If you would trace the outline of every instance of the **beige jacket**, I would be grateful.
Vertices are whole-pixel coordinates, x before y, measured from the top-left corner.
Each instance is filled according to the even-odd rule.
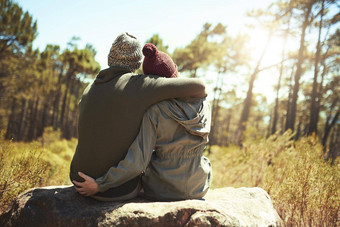
[[[112,187],[116,187],[133,178],[143,173],[142,182],[144,188],[145,196],[150,199],[161,200],[200,199],[205,195],[211,183],[212,177],[212,171],[210,162],[208,158],[202,155],[208,140],[208,135],[210,131],[210,108],[207,101],[204,98],[194,102],[189,102],[173,99],[158,103],[150,107],[144,115],[141,127],[138,135],[130,147],[126,156],[116,167],[111,167],[105,175],[95,180],[99,186],[99,191],[104,191]]]

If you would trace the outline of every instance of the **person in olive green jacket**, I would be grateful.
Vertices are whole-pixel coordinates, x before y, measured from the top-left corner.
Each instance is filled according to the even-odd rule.
[[[144,113],[151,105],[167,99],[176,98],[202,98],[206,96],[204,83],[201,80],[192,78],[179,78],[175,80],[168,78],[160,77],[153,75],[138,75],[134,73],[140,66],[142,61],[142,55],[140,42],[133,36],[127,33],[123,33],[116,38],[112,45],[108,58],[108,62],[109,68],[101,71],[97,76],[93,83],[86,88],[79,105],[80,109],[78,125],[78,142],[76,151],[72,160],[70,170],[70,177],[71,181],[83,182],[85,179],[78,174],[82,172],[95,179],[104,175],[112,166],[116,166],[120,161],[124,159],[130,146],[138,134]],[[140,189],[140,176],[137,176],[121,185],[109,189],[104,192],[98,192],[94,197],[99,200],[120,200],[134,198]]]

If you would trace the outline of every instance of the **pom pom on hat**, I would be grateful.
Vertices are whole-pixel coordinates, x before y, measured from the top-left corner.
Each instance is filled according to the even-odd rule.
[[[144,56],[147,57],[152,57],[156,55],[158,51],[155,45],[154,45],[150,43],[146,43],[148,44],[144,44],[146,45],[144,46],[142,51]]]
[[[155,75],[169,78],[173,78],[178,77],[177,65],[174,63],[170,56],[163,52],[159,51],[155,45],[150,43],[147,43],[143,48],[142,52],[145,57],[142,65],[144,74]]]

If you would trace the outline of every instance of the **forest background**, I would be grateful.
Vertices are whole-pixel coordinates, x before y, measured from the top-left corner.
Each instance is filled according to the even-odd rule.
[[[106,68],[106,57],[111,44],[107,44],[104,58],[101,44],[97,45],[101,54],[98,61],[97,47],[82,40],[89,38],[74,36],[68,25],[73,23],[83,30],[92,30],[91,26],[98,26],[102,31],[91,32],[91,37],[98,38],[102,43],[111,42],[121,32],[129,30],[144,42],[152,42],[161,50],[172,56],[182,76],[202,78],[206,83],[212,108],[212,122],[210,140],[206,153],[213,163],[214,173],[213,187],[239,186],[259,186],[268,191],[281,217],[288,226],[336,226],[340,221],[340,116],[340,90],[339,57],[340,51],[339,2],[334,0],[289,0],[249,2],[242,18],[233,14],[225,24],[222,14],[241,9],[243,5],[235,5],[216,0],[211,17],[190,18],[193,12],[210,9],[204,1],[181,3],[175,1],[171,6],[149,1],[140,1],[136,6],[125,2],[105,3],[122,12],[136,13],[138,23],[114,11],[110,20],[101,16],[104,12],[86,14],[87,20],[66,14],[91,9],[91,5],[78,3],[75,7],[63,5],[61,9],[72,9],[58,12],[51,2],[42,4],[49,8],[44,14],[61,20],[69,32],[58,32],[60,28],[51,23],[44,32],[60,40],[69,39],[62,44],[45,43],[39,39],[38,30],[39,21],[19,3],[9,0],[0,0],[0,150],[0,211],[5,210],[12,199],[27,188],[54,184],[69,184],[68,169],[77,141],[77,128],[78,102],[84,89],[101,69]],[[127,26],[115,34],[106,35],[110,27],[119,27]],[[95,17],[104,20],[100,25],[87,22]],[[189,16],[184,18],[180,8],[185,10]],[[154,4],[150,10],[147,4]],[[103,35],[110,41],[102,40]],[[44,27],[47,21],[41,20]],[[172,48],[166,41],[172,42]],[[162,21],[158,26],[156,20]],[[40,42],[36,47],[35,40]]]

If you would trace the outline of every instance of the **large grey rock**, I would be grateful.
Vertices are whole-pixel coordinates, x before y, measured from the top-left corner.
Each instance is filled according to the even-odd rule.
[[[282,226],[282,222],[276,211],[273,207],[271,200],[266,192],[260,188],[222,188],[209,191],[204,200],[190,200],[171,202],[151,202],[141,198],[137,198],[129,201],[121,202],[100,202],[93,199],[80,196],[71,186],[53,186],[55,187],[34,188],[18,196],[10,210],[0,215],[0,226],[117,226],[159,226],[163,227],[170,226]]]

